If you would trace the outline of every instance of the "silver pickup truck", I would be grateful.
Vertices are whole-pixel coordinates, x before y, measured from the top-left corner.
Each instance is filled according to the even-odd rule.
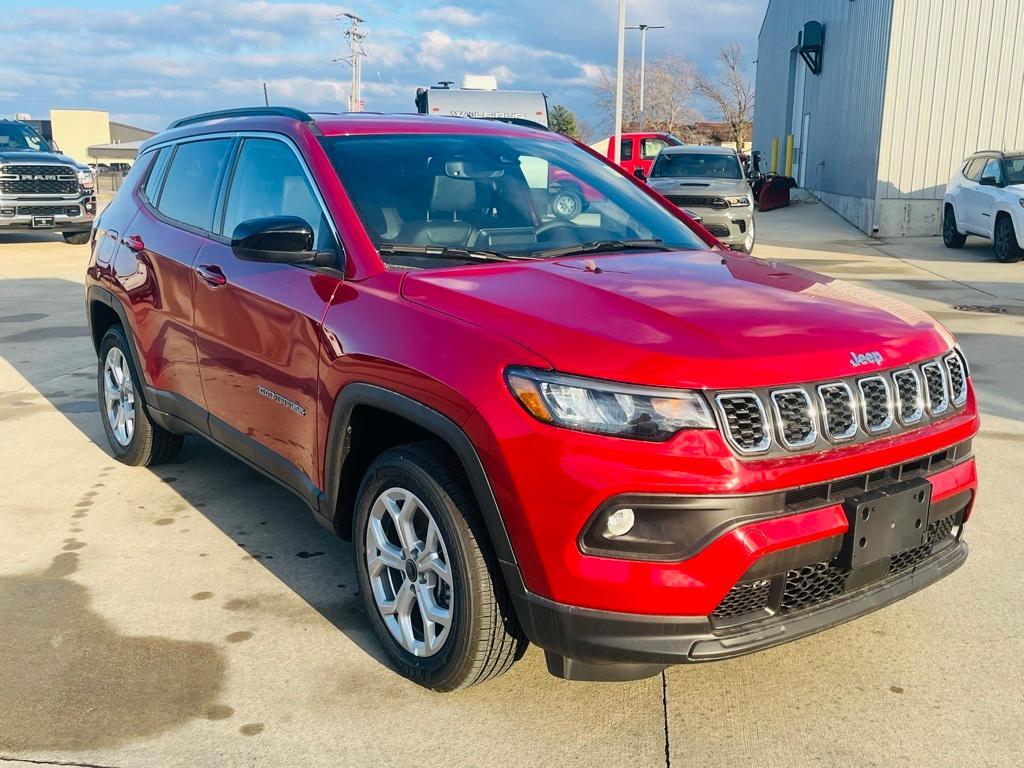
[[[91,169],[62,154],[29,125],[16,121],[0,120],[0,232],[15,229],[52,230],[60,232],[67,243],[82,244],[88,242],[96,209],[95,183]]]

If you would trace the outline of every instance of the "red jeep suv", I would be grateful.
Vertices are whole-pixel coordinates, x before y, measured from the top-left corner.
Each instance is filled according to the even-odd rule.
[[[670,664],[728,658],[808,635],[899,599],[955,570],[968,555],[962,536],[978,485],[971,444],[979,419],[966,361],[947,330],[913,308],[847,283],[729,251],[680,210],[592,151],[555,133],[484,120],[411,116],[311,115],[289,108],[252,108],[181,119],[145,143],[126,183],[95,225],[87,277],[87,312],[98,358],[101,416],[112,451],[125,464],[148,465],[174,458],[186,434],[200,434],[299,495],[326,526],[355,544],[359,585],[373,628],[399,671],[427,687],[449,691],[501,675],[532,642],[545,649],[549,671],[567,679],[622,680],[654,675]],[[554,175],[597,191],[590,206],[568,220],[552,210]]]

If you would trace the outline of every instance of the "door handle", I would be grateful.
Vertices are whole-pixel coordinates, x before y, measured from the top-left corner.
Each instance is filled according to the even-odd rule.
[[[146,249],[142,238],[138,235],[127,235],[121,239],[121,243],[127,247],[130,250],[137,253]]]
[[[215,287],[224,285],[228,281],[218,265],[199,265],[195,267],[195,271],[199,278],[208,284]]]

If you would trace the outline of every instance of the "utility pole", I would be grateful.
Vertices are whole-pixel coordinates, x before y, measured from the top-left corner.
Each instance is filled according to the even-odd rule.
[[[639,112],[642,117],[645,107],[645,74],[647,39],[647,32],[651,29],[665,29],[666,27],[662,25],[653,25],[641,24],[639,25],[627,27],[627,29],[634,30],[640,30],[641,34],[640,82],[639,87],[640,91],[639,96]]]
[[[614,128],[615,138],[614,162],[618,165],[621,160],[622,127],[623,119],[624,62],[626,6],[626,0],[619,0],[619,5],[617,31],[617,71],[615,101],[615,124]]]
[[[361,80],[362,60],[366,55],[363,44],[366,35],[361,29],[359,25],[366,21],[353,13],[345,12],[336,18],[348,18],[350,26],[343,32],[349,41],[350,55],[343,60],[348,61],[352,68],[352,74],[351,91],[349,99],[349,112],[361,112],[364,108],[364,103],[361,97]]]

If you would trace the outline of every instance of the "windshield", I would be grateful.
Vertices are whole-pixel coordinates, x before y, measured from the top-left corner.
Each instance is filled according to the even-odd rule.
[[[1004,162],[1006,173],[1006,180],[1008,184],[1013,185],[1024,184],[1024,155],[1013,155],[1004,157]]]
[[[704,249],[708,247],[687,225],[610,166],[575,145],[543,136],[537,138],[472,135],[403,134],[329,137],[322,141],[369,235],[388,264],[416,267],[435,266],[428,257],[480,255],[508,258],[545,258],[578,250],[598,251],[638,249],[644,244],[683,249]]]
[[[47,141],[40,136],[31,126],[21,123],[9,122],[0,124],[0,151],[25,150],[51,152],[51,148]]]
[[[670,152],[662,152],[658,157],[652,169],[651,177],[687,177],[737,179],[743,178],[738,160],[735,155],[729,154]]]

